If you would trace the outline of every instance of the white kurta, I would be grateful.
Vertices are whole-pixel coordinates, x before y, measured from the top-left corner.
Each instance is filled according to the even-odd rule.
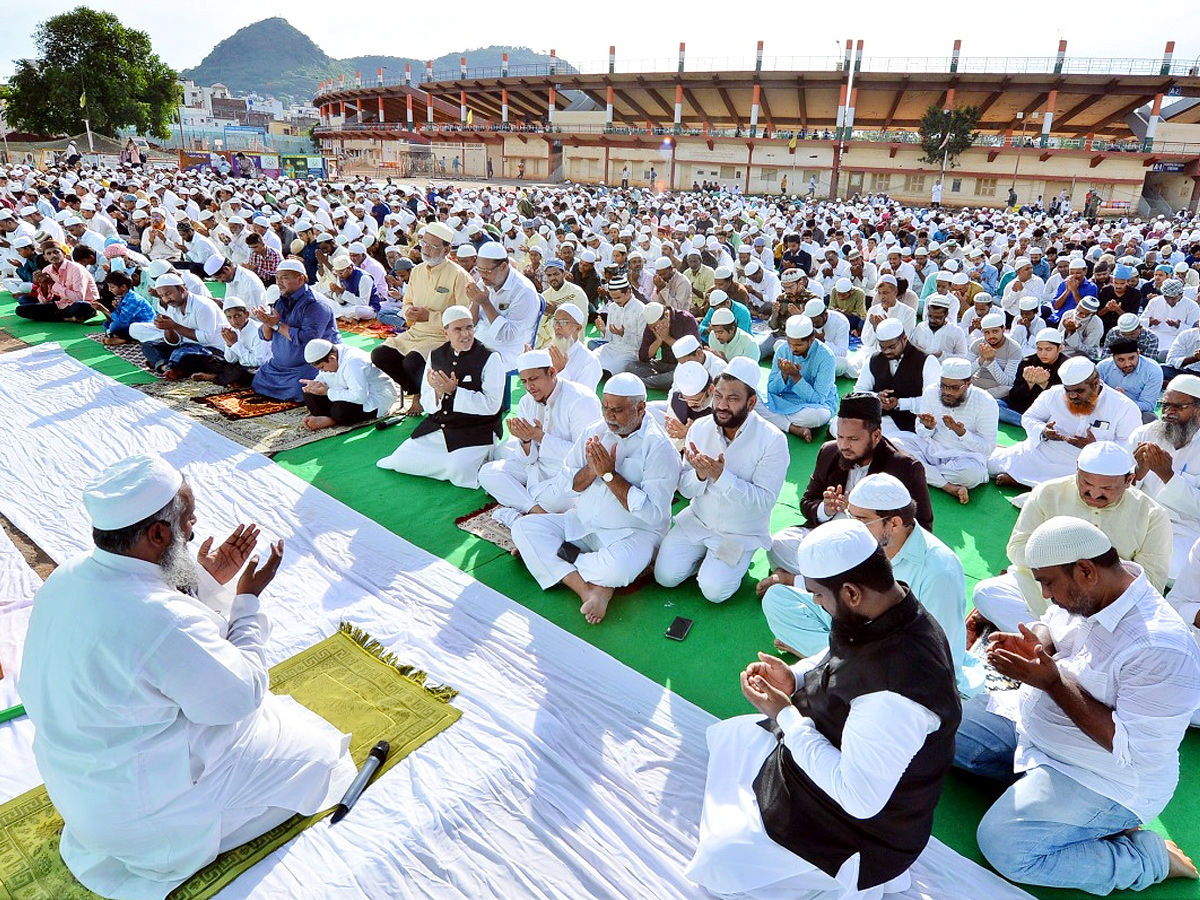
[[[567,363],[562,372],[558,373],[560,377],[574,382],[594,392],[597,387],[602,376],[602,367],[596,355],[581,342],[577,341],[572,344],[567,356]]]
[[[220,306],[211,298],[189,292],[184,307],[168,306],[162,313],[180,325],[195,331],[195,340],[181,337],[180,343],[197,343],[223,352],[225,345],[221,330],[229,325]],[[130,336],[141,342],[163,341],[166,334],[151,322],[133,323],[130,327]]]
[[[915,433],[903,432],[893,439],[925,465],[928,484],[939,488],[948,483],[973,488],[988,481],[987,459],[996,447],[998,428],[998,403],[986,390],[971,386],[962,405],[952,408],[942,404],[940,383],[926,387],[921,397],[920,412],[934,416],[934,429],[928,429],[918,420]],[[961,437],[942,421],[947,415],[961,423],[967,430]]]
[[[315,380],[328,386],[327,397],[332,402],[346,402],[362,406],[365,412],[389,412],[400,392],[393,380],[372,364],[370,357],[366,351],[341,343],[337,348],[339,369],[335,372],[318,372]]]
[[[608,341],[596,351],[597,357],[604,370],[612,374],[620,374],[637,362],[645,326],[644,305],[640,300],[631,297],[623,306],[611,301],[605,307],[608,325],[624,329],[622,335],[617,335],[608,328],[601,335]]]
[[[680,480],[680,457],[656,419],[647,413],[638,429],[628,436],[618,436],[602,421],[583,431],[568,454],[560,477],[563,492],[572,491],[573,477],[587,465],[584,446],[589,438],[597,435],[609,453],[615,453],[617,471],[630,486],[625,507],[607,483],[597,478],[578,494],[574,508],[562,515],[524,516],[513,525],[512,536],[529,571],[545,590],[575,571],[592,584],[620,587],[632,582],[648,564],[669,526],[673,496]],[[563,541],[574,543],[585,549],[571,566],[556,555]]]
[[[239,335],[233,346],[225,345],[224,356],[226,362],[239,364],[249,369],[256,369],[267,362],[272,358],[271,343],[262,339],[259,322],[250,319],[241,330],[233,329]]]
[[[714,459],[724,454],[725,468],[719,480],[700,480],[692,466],[685,462],[679,491],[692,502],[676,516],[674,525],[660,548],[654,569],[657,582],[672,588],[695,573],[704,597],[718,603],[733,595],[746,572],[756,550],[771,546],[769,522],[789,465],[787,438],[779,429],[753,411],[730,442],[711,415],[698,420],[689,430],[687,442]]]
[[[1170,517],[1174,538],[1174,548],[1170,571],[1171,578],[1176,578],[1186,561],[1191,548],[1200,537],[1200,435],[1178,450],[1157,434],[1162,423],[1152,422],[1137,428],[1129,439],[1128,446],[1131,451],[1144,442],[1156,444],[1172,456],[1173,477],[1166,484],[1151,470],[1137,486],[1161,505]]]
[[[1006,473],[1019,483],[1032,487],[1044,481],[1075,473],[1080,449],[1064,441],[1042,441],[1041,435],[1047,423],[1054,422],[1057,431],[1068,437],[1085,435],[1090,429],[1097,441],[1109,440],[1124,444],[1141,424],[1141,414],[1136,404],[1124,395],[1106,386],[1102,385],[1094,412],[1086,416],[1073,413],[1067,405],[1064,386],[1058,384],[1041,393],[1022,417],[1022,425],[1028,435],[1027,439],[1009,447],[999,448],[989,458],[989,474]]]
[[[564,461],[579,435],[602,418],[599,399],[594,392],[574,382],[559,377],[556,387],[545,403],[538,403],[527,393],[520,399],[515,416],[528,422],[540,422],[544,435],[541,441],[531,442],[528,454],[519,440],[510,437],[495,453],[499,458],[484,464],[479,473],[479,485],[504,506],[526,513],[536,504],[550,512],[565,512],[574,503],[574,493],[563,491],[558,478],[563,469]]]
[[[505,373],[515,369],[517,359],[527,345],[532,346],[535,341],[541,310],[542,301],[532,283],[520,272],[510,265],[509,275],[500,289],[489,288],[491,303],[497,311],[491,319],[481,308],[476,328],[476,338],[501,358]]]
[[[245,302],[250,310],[266,307],[265,287],[259,276],[254,272],[240,265],[235,268],[234,278],[226,286],[225,296],[237,297]]]
[[[910,339],[913,344],[928,355],[942,361],[952,358],[964,358],[967,354],[967,339],[965,331],[959,326],[948,321],[935,332],[926,322],[922,320],[913,331]]]
[[[66,822],[60,845],[63,860],[85,886],[105,896],[159,899],[216,856],[231,836],[276,808],[312,814],[336,802],[356,774],[348,752],[349,738],[291,699],[270,694],[263,646],[269,626],[254,595],[238,595],[227,618],[218,612],[220,588],[209,578],[198,600],[167,587],[156,564],[97,550],[68,562],[52,575],[37,596],[25,644],[19,691],[37,730],[33,749],[49,794]]]
[[[1185,297],[1180,298],[1172,307],[1163,296],[1159,295],[1148,300],[1143,309],[1141,316],[1142,324],[1158,337],[1160,359],[1165,359],[1178,335],[1183,331],[1196,326],[1200,319],[1200,307],[1195,300]],[[1167,320],[1180,323],[1177,325],[1167,325]],[[1151,324],[1152,319],[1157,320],[1158,324]]]

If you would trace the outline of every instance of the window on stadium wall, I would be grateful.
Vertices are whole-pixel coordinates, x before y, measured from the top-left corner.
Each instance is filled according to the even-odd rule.
[[[952,193],[960,193],[962,190],[962,178],[956,178],[952,180],[950,189]]]
[[[975,196],[995,197],[998,183],[998,179],[994,178],[978,178],[975,184]]]
[[[871,173],[870,184],[870,193],[887,193],[890,188],[890,183],[891,173]]]
[[[925,192],[926,176],[923,174],[906,174],[903,189],[906,194],[916,194]]]
[[[773,183],[777,181],[778,177],[778,169],[762,169],[760,179],[766,183]]]
[[[735,167],[730,165],[731,166],[722,165],[720,168],[720,178],[724,180],[730,180],[740,176],[735,174]]]

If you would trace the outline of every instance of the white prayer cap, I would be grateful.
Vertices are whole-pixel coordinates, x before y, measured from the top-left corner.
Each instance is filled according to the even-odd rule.
[[[580,255],[580,261],[582,262],[595,264],[597,258],[595,252],[589,249],[590,250],[584,250]]]
[[[1031,260],[1026,257],[1018,257],[1013,264],[1014,270],[1018,271],[1025,266],[1031,266],[1032,264]]]
[[[681,357],[690,355],[700,349],[700,344],[694,335],[684,335],[675,341],[671,349],[673,354],[677,359]]]
[[[1140,326],[1140,317],[1135,313],[1124,313],[1118,318],[1117,325],[1118,330],[1124,333],[1132,333]]]
[[[153,260],[146,268],[146,274],[152,279],[157,279],[171,270],[171,264],[164,260]]]
[[[714,279],[727,279],[732,278],[732,272],[730,268],[726,266],[719,266],[714,271]],[[719,242],[711,241],[707,246],[711,247],[714,245],[719,246]]]
[[[27,235],[21,235],[12,241],[11,245],[13,249],[21,249],[25,247],[33,246],[35,242],[32,238]]]
[[[684,396],[694,396],[702,392],[709,382],[709,374],[701,362],[690,360],[679,365],[674,375],[673,384],[677,392]]]
[[[655,301],[645,305],[643,312],[645,322],[649,325],[653,324],[663,317],[665,308],[663,304]]]
[[[579,306],[573,303],[565,303],[558,307],[558,311],[565,312],[578,324],[583,325],[586,321],[584,312]]]
[[[251,221],[252,224],[262,227],[269,227],[270,223],[269,219],[263,215],[259,215],[254,217]]]
[[[1006,323],[1006,319],[1003,314],[998,312],[986,315],[980,320],[981,328],[985,329],[997,327],[1004,327]]]
[[[1084,559],[1092,559],[1102,555],[1112,549],[1111,541],[1098,527],[1082,519],[1071,516],[1055,516],[1044,522],[1035,529],[1028,539],[1025,550],[1026,564],[1032,569],[1071,564]]]
[[[1165,390],[1180,392],[1196,398],[1200,398],[1200,376],[1193,374],[1186,373],[1175,376],[1167,385]]]
[[[951,283],[955,285],[965,285],[969,283],[969,276],[964,272],[957,272],[951,276]],[[979,303],[979,295],[976,294],[975,301]]]
[[[497,261],[502,261],[507,259],[508,255],[504,246],[498,242],[494,241],[489,241],[482,244],[477,250],[478,257],[482,259]]]
[[[812,320],[826,312],[826,306],[823,300],[819,298],[813,298],[806,302],[803,313]]]
[[[716,306],[727,301],[729,299],[728,295],[724,290],[716,289],[711,291],[708,302],[710,306]]]
[[[215,275],[226,262],[225,257],[219,254],[212,254],[204,261],[203,269],[206,275],[211,276]]]
[[[941,377],[946,379],[955,380],[965,380],[971,378],[973,374],[973,365],[968,360],[961,358],[952,358],[943,362],[942,367]]]
[[[972,302],[975,303],[985,303],[989,305],[994,305],[996,301],[992,295],[986,292],[979,292],[973,297]]]
[[[912,497],[904,484],[893,475],[885,473],[868,474],[853,488],[848,497],[849,503],[864,509],[889,511],[907,508],[912,502]]]
[[[272,306],[280,298],[280,289],[278,284],[272,284],[266,288],[263,296],[264,304],[267,306]]]
[[[1126,476],[1135,470],[1135,462],[1133,456],[1124,446],[1112,441],[1096,441],[1083,448],[1077,460],[1078,469],[1091,474],[1106,476]]]
[[[441,322],[444,328],[458,321],[474,319],[471,312],[467,307],[460,305],[452,305],[445,310],[442,314]]]
[[[1040,330],[1036,336],[1036,343],[1049,342],[1061,345],[1063,344],[1063,337],[1061,333],[1058,329],[1049,326]]]
[[[347,249],[349,253],[355,253],[365,255],[367,251],[366,246],[361,242],[353,242],[348,245]],[[257,219],[255,224],[258,224]]]
[[[1080,257],[1075,257],[1070,259],[1068,266],[1069,269],[1082,269],[1086,270],[1086,263],[1084,259]]]
[[[435,222],[429,224],[424,227],[423,231],[425,235],[434,237],[448,244],[452,243],[455,237],[455,232],[442,222]]]
[[[113,531],[141,522],[163,509],[177,494],[183,482],[182,474],[157,454],[140,454],[121,460],[91,480],[84,488],[83,501],[94,527],[102,531]]]
[[[326,358],[333,351],[333,345],[330,341],[320,338],[316,338],[309,341],[304,348],[304,358],[307,363],[313,364]]]
[[[850,279],[844,277],[837,280],[835,284],[835,289],[839,294],[850,293],[853,289],[853,285]]]
[[[1033,311],[1038,309],[1040,304],[1037,298],[1033,296],[1022,296],[1018,305],[1020,310],[1025,311]]]
[[[761,267],[760,263],[756,260],[751,260],[745,265],[744,270],[745,275],[749,276],[758,272]]]
[[[523,353],[518,357],[516,367],[518,372],[534,369],[550,368],[553,364],[549,352],[543,349],[541,350],[533,350]]]
[[[646,398],[646,387],[640,379],[631,373],[625,372],[616,375],[609,379],[604,388],[604,394],[642,399]]]
[[[793,315],[788,318],[785,325],[785,330],[787,338],[792,339],[803,339],[808,337],[813,334],[814,328],[812,319],[805,315]]]
[[[951,307],[951,298],[944,294],[937,293],[930,295],[926,303],[926,307],[938,307],[948,309]]]
[[[903,324],[900,320],[892,317],[887,317],[875,329],[876,336],[878,340],[883,341],[896,339],[903,335],[904,331]]]
[[[799,571],[802,576],[815,579],[828,578],[842,574],[861,564],[877,551],[880,545],[864,524],[854,519],[836,519],[818,526],[803,539],[797,553]]]
[[[297,260],[287,259],[280,263],[276,270],[277,274],[283,272],[290,272],[307,276],[307,272],[302,262]]]
[[[662,256],[656,259],[654,265],[655,270],[660,271],[672,268],[672,262],[668,257]]]
[[[1095,364],[1090,359],[1080,356],[1069,358],[1059,369],[1060,380],[1064,386],[1074,386],[1080,384],[1089,378],[1096,370]]]
[[[877,280],[877,284],[882,283],[889,284],[895,287],[898,287],[898,282],[894,275],[889,273],[882,276]],[[841,282],[844,281],[849,285],[851,285],[849,279],[841,279],[838,283],[838,287],[839,293],[844,292],[841,287]],[[851,288],[847,286],[846,291],[850,290]]]
[[[781,284],[790,284],[798,281],[807,275],[799,269],[793,268],[784,272],[781,277]]]
[[[248,308],[246,304],[242,299],[235,296],[228,295],[223,299],[222,308],[224,311],[228,311],[232,309],[246,309]]]
[[[477,257],[477,252],[475,247],[469,243],[465,243],[454,249],[455,255],[458,259],[469,259]]]
[[[184,286],[184,281],[180,276],[174,273],[167,273],[156,279],[153,286],[157,289],[170,286]]]
[[[732,310],[728,308],[722,308],[713,311],[709,324],[713,326],[723,326],[735,324],[736,320]]]
[[[67,228],[79,225],[85,224],[84,220],[72,214],[68,214],[63,220],[62,225]]]
[[[757,392],[762,376],[762,369],[756,361],[748,357],[738,356],[729,362],[723,373],[737,379],[750,387],[753,392]]]

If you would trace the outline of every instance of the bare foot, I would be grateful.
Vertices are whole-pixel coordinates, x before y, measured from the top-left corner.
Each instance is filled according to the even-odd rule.
[[[216,375],[211,373],[198,372],[191,375],[191,380],[199,382],[207,382],[211,383],[216,381]]]
[[[800,659],[806,658],[800,653],[789,645],[778,638],[774,640],[774,648],[779,651],[790,654]]]
[[[960,503],[966,505],[969,501],[969,491],[965,486],[950,484],[948,483],[940,487],[943,491],[957,498]]]
[[[423,411],[419,396],[417,394],[405,412],[405,415],[410,416],[414,416],[421,415]]]
[[[1165,840],[1165,844],[1169,858],[1169,869],[1166,878],[1185,878],[1196,881],[1200,876],[1196,866],[1188,856],[1172,840]]]
[[[317,431],[335,426],[336,422],[333,418],[324,416],[306,416],[303,420],[303,425],[311,431]]]
[[[994,481],[997,487],[1014,487],[1018,486],[1018,482],[1016,480],[1006,473],[1001,473],[996,475]]]
[[[813,434],[811,429],[804,427],[794,425],[789,428],[791,432],[807,443],[811,443],[813,439]]]
[[[605,617],[609,603],[614,593],[614,589],[589,584],[586,594],[586,598],[580,609],[586,620],[591,624],[598,624]]]

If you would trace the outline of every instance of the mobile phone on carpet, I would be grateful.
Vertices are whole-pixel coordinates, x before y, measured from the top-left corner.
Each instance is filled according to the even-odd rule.
[[[667,638],[678,641],[683,641],[688,634],[693,624],[693,620],[678,615],[664,634]]]

